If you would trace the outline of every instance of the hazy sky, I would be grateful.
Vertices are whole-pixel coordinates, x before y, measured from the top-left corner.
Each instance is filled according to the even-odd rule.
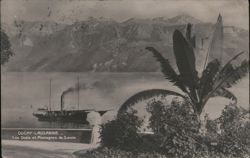
[[[205,22],[215,22],[219,13],[222,14],[225,25],[232,25],[243,28],[248,29],[249,24],[248,1],[246,0],[104,0],[100,1],[92,0],[2,0],[1,5],[1,14],[3,22],[12,23],[15,19],[19,20],[40,21],[49,20],[66,23],[72,23],[77,20],[83,20],[90,16],[97,17],[106,17],[121,21],[130,18],[148,18],[164,16],[167,17],[172,17],[182,13],[186,13]]]

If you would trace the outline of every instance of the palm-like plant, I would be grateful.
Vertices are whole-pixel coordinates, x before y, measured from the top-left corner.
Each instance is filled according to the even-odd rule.
[[[205,105],[210,98],[217,96],[228,98],[233,100],[236,105],[237,99],[234,94],[226,89],[231,87],[235,84],[243,77],[248,73],[249,69],[249,61],[245,60],[239,66],[235,66],[231,63],[236,60],[243,52],[239,53],[230,60],[223,66],[221,64],[217,59],[215,59],[208,63],[202,73],[201,77],[198,77],[198,74],[196,70],[194,50],[195,46],[195,36],[191,36],[191,24],[187,24],[186,37],[185,38],[179,30],[175,30],[173,36],[173,48],[177,66],[179,71],[179,74],[173,69],[168,60],[161,55],[155,48],[151,47],[146,47],[147,50],[153,53],[154,56],[160,64],[162,72],[166,79],[173,83],[173,84],[184,92],[184,95],[180,93],[168,90],[162,89],[152,89],[143,91],[136,94],[129,98],[121,107],[118,112],[118,115],[140,101],[148,99],[152,97],[160,96],[164,96],[172,95],[181,97],[190,102],[197,117],[200,116]]]

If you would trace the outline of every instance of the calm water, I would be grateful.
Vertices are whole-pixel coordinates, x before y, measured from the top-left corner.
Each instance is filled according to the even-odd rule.
[[[172,86],[172,84],[165,80],[160,73],[61,73],[29,72],[2,72],[1,84],[1,102],[2,108],[1,112],[2,120],[2,127],[56,127],[79,126],[77,125],[59,124],[39,122],[32,116],[32,112],[41,107],[48,106],[49,102],[49,80],[52,79],[52,95],[51,100],[52,106],[52,110],[60,109],[60,97],[63,91],[73,86],[77,83],[77,76],[79,76],[81,85],[84,85],[80,92],[80,104],[79,109],[97,109],[95,110],[112,109],[117,110],[122,103],[130,96],[139,91],[152,88],[163,88],[180,91]],[[238,98],[240,105],[246,108],[249,108],[249,81],[247,77],[237,84],[234,88],[230,89]],[[219,116],[224,105],[228,103],[229,100],[218,98],[211,99],[206,107],[206,112],[208,112],[211,117],[217,117]],[[67,95],[65,99],[65,109],[77,109],[77,93],[74,92]],[[109,119],[111,112],[104,115],[104,119]],[[143,111],[143,105],[139,109]]]

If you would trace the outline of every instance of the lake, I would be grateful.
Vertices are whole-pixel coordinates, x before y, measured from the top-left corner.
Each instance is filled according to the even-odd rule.
[[[163,88],[180,92],[177,88],[173,87],[171,83],[164,79],[161,73],[79,73],[67,73],[27,72],[2,72],[1,83],[1,105],[2,127],[57,127],[57,124],[42,122],[38,122],[36,118],[31,114],[40,107],[44,107],[49,105],[50,78],[52,80],[51,93],[51,106],[52,110],[56,110],[60,109],[60,99],[62,92],[71,87],[74,87],[77,82],[77,78],[78,76],[81,87],[79,95],[79,109],[94,109],[99,110],[112,109],[116,112],[122,103],[133,94],[142,90],[154,88]],[[230,89],[238,98],[238,105],[247,108],[249,107],[249,78],[247,76],[238,83],[237,85]],[[219,116],[224,106],[229,103],[229,100],[217,97],[210,100],[204,109],[213,119]],[[64,100],[65,102],[65,109],[77,109],[77,92],[71,92],[66,95]],[[104,119],[108,119],[112,114],[109,112],[104,115]],[[145,103],[142,103],[140,110],[144,110]],[[68,125],[59,125],[62,127],[68,127]],[[69,125],[71,127],[76,125]]]

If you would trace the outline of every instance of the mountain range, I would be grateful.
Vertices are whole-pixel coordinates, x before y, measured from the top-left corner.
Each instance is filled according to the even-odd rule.
[[[152,46],[158,50],[175,66],[172,42],[172,35],[175,29],[185,32],[187,22],[193,24],[193,31],[196,36],[197,49],[196,54],[196,61],[198,69],[203,66],[204,61],[208,45],[210,39],[214,28],[214,24],[203,22],[191,16],[183,14],[172,18],[161,17],[149,19],[139,19],[133,18],[120,22],[111,19],[103,18],[90,18],[84,21],[79,21],[72,24],[62,24],[53,22],[39,21],[30,22],[26,21],[17,21],[11,25],[2,23],[2,27],[8,35],[12,44],[12,48],[15,54],[11,59],[3,68],[7,71],[23,71],[68,72],[84,72],[88,71],[101,72],[152,72],[161,70],[159,65],[153,57],[151,53],[145,50],[145,47]],[[224,26],[224,51],[223,60],[227,60],[242,50],[248,52],[249,44],[249,31],[232,26]],[[241,58],[249,58],[247,53]]]

